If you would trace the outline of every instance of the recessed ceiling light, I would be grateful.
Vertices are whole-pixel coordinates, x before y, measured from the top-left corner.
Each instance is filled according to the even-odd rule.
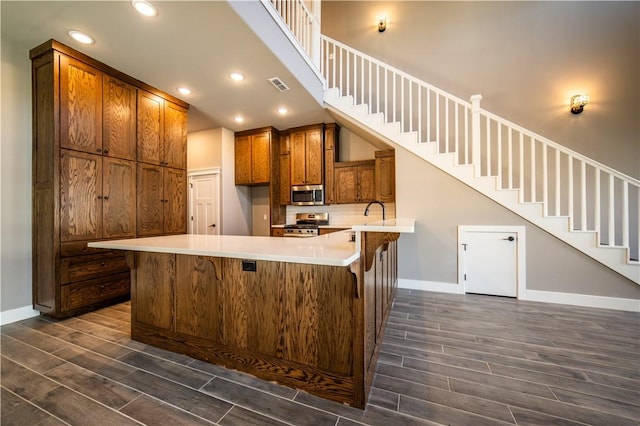
[[[76,30],[70,30],[68,33],[70,37],[79,42],[85,44],[94,44],[95,42],[93,38],[87,34]]]
[[[150,3],[146,1],[142,0],[133,0],[132,3],[133,7],[141,14],[145,16],[152,17],[157,16],[157,9]]]
[[[288,109],[284,107],[280,107],[278,110],[278,113],[282,115],[284,115],[288,113]]]
[[[241,81],[245,79],[244,75],[238,72],[233,72],[229,74],[229,76],[230,78],[235,81]]]
[[[234,121],[238,123],[240,123],[244,122],[244,118],[242,116],[238,115],[234,117]]]
[[[180,87],[176,90],[178,90],[178,92],[184,95],[188,95],[192,93],[191,90],[185,87]]]

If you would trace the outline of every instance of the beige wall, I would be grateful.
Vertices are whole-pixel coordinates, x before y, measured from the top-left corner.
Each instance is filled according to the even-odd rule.
[[[31,305],[32,301],[31,292],[31,148],[31,66],[26,49],[11,43],[3,37],[1,45],[1,113],[0,174],[0,307],[2,312]]]
[[[483,95],[483,107],[635,177],[640,176],[640,78],[639,3],[463,2],[324,2],[322,20],[324,34],[395,66],[462,98],[478,93]],[[640,298],[640,287],[608,269],[401,148],[396,147],[397,217],[416,217],[416,234],[402,236],[400,244],[399,276],[404,280],[457,284],[457,226],[462,225],[526,225],[526,265],[528,289],[636,299]],[[574,92],[588,92],[593,102],[581,116],[572,116],[566,102]],[[390,16],[386,33],[378,33],[374,23],[381,12]],[[585,24],[587,31],[575,31],[577,24]]]
[[[188,134],[188,147],[187,170],[192,171],[220,167],[221,175],[221,191],[220,204],[221,214],[220,223],[222,235],[251,235],[252,223],[252,195],[249,187],[235,186],[234,155],[234,149],[235,141],[234,134],[231,130],[223,128],[216,128]]]
[[[640,178],[640,61],[640,2],[410,2],[325,1],[322,7],[322,33],[388,63],[425,81],[464,99],[476,93],[483,96],[482,107],[503,117],[634,177]],[[581,115],[570,115],[567,101],[577,92],[591,95],[591,103]],[[375,27],[376,18],[383,13],[389,17],[388,30],[380,34]]]

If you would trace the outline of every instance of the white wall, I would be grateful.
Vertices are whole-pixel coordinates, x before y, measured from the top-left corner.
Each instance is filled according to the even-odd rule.
[[[1,87],[1,98],[0,187],[0,291],[1,301],[0,308],[2,312],[32,306],[31,273],[31,146],[31,67],[27,49],[18,47],[2,37],[1,48]]]

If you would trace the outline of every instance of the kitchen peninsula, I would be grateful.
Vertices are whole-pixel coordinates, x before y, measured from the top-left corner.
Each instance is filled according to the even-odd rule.
[[[365,407],[386,322],[397,283],[397,241],[401,233],[414,231],[414,220],[393,219],[354,227],[356,241],[352,243],[349,230],[310,238],[181,235],[88,243],[90,247],[124,250],[131,270],[131,333],[132,339],[252,374],[262,379],[277,382],[315,395],[361,408]]]

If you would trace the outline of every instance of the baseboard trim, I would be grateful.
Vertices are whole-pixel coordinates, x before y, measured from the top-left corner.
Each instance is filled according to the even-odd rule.
[[[402,279],[398,278],[398,288],[406,289],[421,290],[447,293],[462,294],[463,292],[462,286],[455,283],[438,282],[406,279]]]
[[[616,298],[612,297],[588,295],[556,292],[533,290],[525,290],[524,297],[520,297],[523,300],[561,304],[608,309],[636,312],[640,312],[640,300],[634,299]]]
[[[546,291],[532,290],[527,289],[521,293],[519,299],[521,300],[588,307],[618,310],[636,312],[640,312],[640,300],[578,294]],[[445,293],[464,294],[463,286],[453,283],[426,281],[406,279],[398,278],[398,288],[403,289],[420,290]]]
[[[39,311],[32,309],[34,308],[30,305],[6,311],[0,312],[0,325],[4,325],[19,321],[33,317],[37,316],[41,313]]]

